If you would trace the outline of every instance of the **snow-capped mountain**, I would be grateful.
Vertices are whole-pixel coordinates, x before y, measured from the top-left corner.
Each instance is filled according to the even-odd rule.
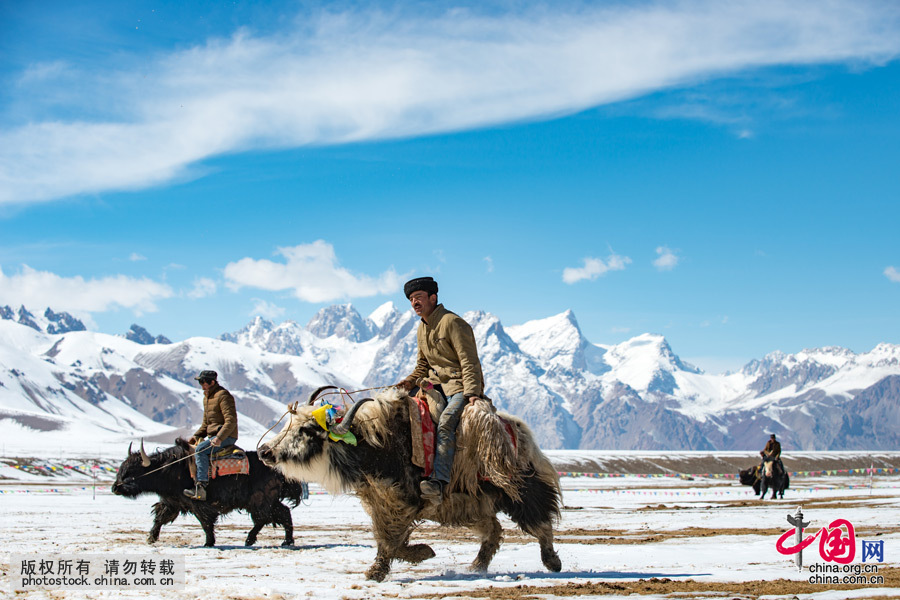
[[[342,304],[329,307],[321,310],[308,322],[306,327],[307,331],[320,338],[327,338],[335,335],[353,342],[365,342],[375,336],[379,328],[372,319],[363,319],[354,307],[350,304]]]
[[[529,423],[544,448],[743,450],[760,448],[772,431],[780,436],[785,450],[899,449],[900,438],[900,346],[885,343],[862,355],[834,346],[790,354],[774,352],[729,375],[709,375],[680,359],[661,335],[643,334],[616,345],[596,345],[585,339],[571,310],[561,314],[507,328],[490,313],[470,312],[462,316],[473,326],[486,380],[486,393],[500,409],[519,415]],[[213,368],[238,400],[243,444],[249,446],[284,413],[285,403],[304,399],[316,387],[330,383],[350,390],[394,384],[413,370],[417,352],[415,315],[388,302],[364,318],[349,304],[325,307],[304,326],[290,320],[277,325],[257,317],[241,330],[214,338],[192,338],[176,343],[161,342],[136,325],[131,331],[147,334],[122,337],[89,332],[74,318],[48,309],[37,316],[25,309],[0,308],[0,434],[6,439],[58,439],[62,433],[69,444],[94,444],[98,440],[125,441],[143,436],[164,440],[199,423],[201,394],[192,377],[202,369]]]
[[[35,315],[22,306],[17,311],[8,306],[0,306],[0,319],[11,321],[24,325],[40,332],[59,334],[75,331],[85,331],[86,327],[81,321],[67,313],[55,313],[49,307],[42,313]]]
[[[164,336],[160,335],[154,337],[144,328],[136,324],[132,324],[128,332],[126,332],[125,337],[127,339],[143,345],[160,344],[171,344],[172,342]]]

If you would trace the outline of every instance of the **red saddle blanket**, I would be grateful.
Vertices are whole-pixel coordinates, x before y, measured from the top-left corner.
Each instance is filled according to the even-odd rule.
[[[412,439],[412,463],[423,468],[425,477],[430,477],[433,471],[436,445],[436,432],[427,401],[417,397],[410,397],[410,415]],[[499,416],[514,448],[517,448],[517,434],[513,424]]]
[[[250,469],[248,456],[244,451],[236,446],[231,446],[212,452],[209,473],[210,479],[220,476],[233,475],[238,474],[245,475],[249,474]],[[196,481],[197,477],[196,475],[197,468],[195,460],[189,460],[189,469],[191,477]],[[195,450],[196,446],[191,446],[192,450]]]
[[[412,397],[410,405],[410,413],[412,440],[412,460],[414,464],[424,469],[426,478],[433,473],[435,447],[435,426],[430,414],[428,403],[423,399]]]
[[[217,459],[212,461],[210,465],[210,478],[216,478],[217,476],[234,475],[245,475],[249,474],[249,459],[244,453],[230,457]]]

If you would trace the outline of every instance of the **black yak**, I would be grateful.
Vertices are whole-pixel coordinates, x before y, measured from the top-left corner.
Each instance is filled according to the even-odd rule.
[[[419,522],[426,519],[447,525],[469,527],[479,534],[482,543],[471,569],[485,572],[500,545],[502,529],[496,515],[503,511],[525,532],[538,538],[543,565],[551,571],[561,571],[561,562],[553,546],[553,521],[559,518],[561,491],[557,472],[538,447],[528,427],[516,417],[501,415],[517,433],[515,446],[489,403],[480,400],[464,409],[458,430],[457,447],[448,493],[439,505],[422,500],[419,484],[424,477],[423,469],[412,464],[409,398],[394,390],[375,399],[366,399],[354,404],[330,433],[342,435],[351,429],[358,441],[356,446],[332,440],[312,415],[313,406],[292,407],[291,421],[273,441],[258,448],[261,460],[294,480],[317,481],[332,493],[354,491],[371,517],[377,548],[375,560],[366,573],[367,577],[381,582],[389,572],[394,558],[416,564],[436,555],[427,544],[409,544],[409,537]]]
[[[192,450],[186,441],[179,437],[175,446],[147,455],[142,446],[140,452],[131,452],[130,445],[128,455],[119,468],[112,490],[114,494],[131,498],[148,493],[156,493],[160,501],[153,505],[154,521],[147,539],[150,544],[157,542],[162,526],[172,522],[181,514],[192,514],[198,519],[206,535],[205,546],[215,546],[214,526],[219,516],[235,510],[246,510],[254,523],[246,539],[245,546],[253,545],[260,530],[265,524],[281,525],[284,530],[283,546],[293,545],[293,527],[290,509],[280,500],[289,500],[295,508],[303,497],[302,483],[286,480],[281,474],[261,463],[255,452],[246,452],[250,462],[250,474],[222,476],[210,480],[207,501],[194,501],[184,496],[183,490],[195,487],[189,469]]]
[[[745,469],[739,471],[739,480],[741,484],[751,486],[760,499],[764,499],[768,490],[771,489],[772,493],[771,499],[776,499],[776,493],[782,499],[785,490],[789,488],[790,479],[788,474],[784,469],[780,462],[775,466],[774,461],[767,461],[766,465],[772,465],[768,474],[758,465]]]

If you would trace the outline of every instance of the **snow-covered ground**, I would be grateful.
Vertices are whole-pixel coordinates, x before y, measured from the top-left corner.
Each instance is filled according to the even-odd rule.
[[[564,506],[555,542],[564,567],[561,573],[548,573],[541,563],[537,543],[503,520],[505,539],[487,574],[470,573],[466,568],[478,551],[474,536],[467,531],[424,524],[412,537],[413,543],[430,543],[437,556],[418,565],[397,562],[385,583],[368,582],[363,574],[376,555],[367,517],[353,496],[332,497],[313,485],[309,502],[292,510],[296,543],[293,548],[281,548],[282,531],[264,528],[255,547],[245,548],[242,541],[251,525],[248,515],[232,514],[219,522],[216,548],[202,548],[203,534],[195,519],[183,517],[164,527],[157,545],[145,545],[154,495],[131,501],[111,494],[107,483],[94,488],[86,476],[48,478],[6,468],[0,481],[0,523],[4,544],[0,560],[0,597],[11,597],[9,555],[48,553],[116,556],[146,553],[185,557],[186,585],[179,591],[37,591],[15,594],[16,598],[197,598],[222,599],[343,598],[521,597],[526,596],[611,598],[636,593],[641,598],[706,598],[737,594],[742,598],[814,598],[821,600],[849,598],[900,597],[900,522],[900,476],[870,478],[859,476],[813,477],[795,480],[782,501],[761,501],[734,480],[624,477],[610,478],[563,477]],[[776,539],[791,527],[785,518],[801,504],[811,533],[839,518],[852,522],[857,537],[854,564],[861,564],[860,540],[883,540],[885,562],[877,565],[886,583],[843,589],[827,584],[809,584],[810,571],[798,572],[793,557],[776,552]],[[804,564],[824,564],[816,541],[804,553]]]

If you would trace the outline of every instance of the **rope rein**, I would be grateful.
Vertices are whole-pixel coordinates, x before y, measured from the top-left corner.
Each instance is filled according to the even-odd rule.
[[[174,461],[170,463],[165,464],[159,467],[141,475],[140,475],[134,479],[140,478],[161,470],[182,461],[195,456],[196,451],[192,453]]]
[[[383,386],[379,387],[373,387],[350,391],[340,387],[337,391],[322,393],[319,398],[331,395],[340,395],[342,402],[345,406],[344,397],[351,405],[356,403],[351,394],[375,390],[381,390],[388,389],[396,386]],[[263,440],[274,428],[278,426],[285,416],[290,415],[288,427],[292,426],[293,415],[297,413],[298,400],[287,405],[287,411],[268,429],[262,435],[259,439],[256,445],[257,453]],[[185,456],[165,464],[159,467],[138,476],[135,479],[141,478],[193,457],[197,454],[197,450]]]
[[[256,445],[257,452],[258,452],[261,444],[266,435],[270,432],[283,420],[284,416],[290,414],[289,427],[292,425],[292,420],[293,414],[296,414],[296,403],[288,404],[287,411],[281,415],[281,417],[265,432],[262,435],[259,439]]]

